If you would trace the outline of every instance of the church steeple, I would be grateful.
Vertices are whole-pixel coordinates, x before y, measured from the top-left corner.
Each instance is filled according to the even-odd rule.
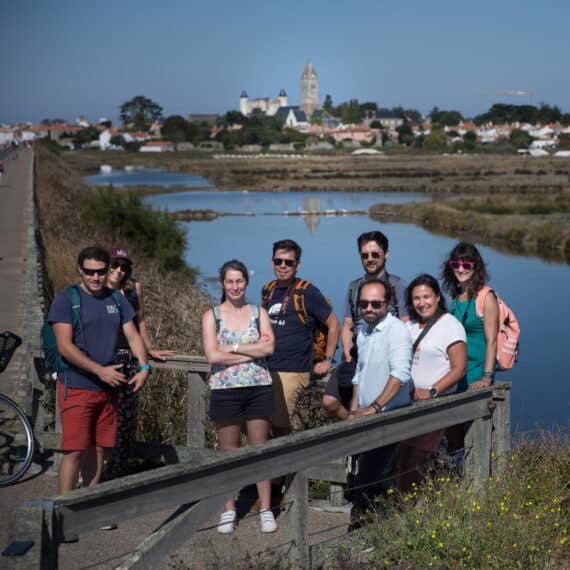
[[[305,113],[309,120],[314,111],[320,109],[320,102],[318,92],[318,76],[310,59],[308,59],[301,77],[301,102],[300,107]]]

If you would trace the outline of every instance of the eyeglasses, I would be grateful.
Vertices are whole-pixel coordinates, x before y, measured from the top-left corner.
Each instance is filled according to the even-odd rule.
[[[81,271],[87,276],[93,276],[96,274],[100,276],[105,276],[108,272],[108,267],[105,267],[97,269],[90,269],[83,267],[81,267]]]
[[[294,267],[296,265],[297,261],[295,260],[279,258],[274,258],[273,260],[273,264],[277,266],[284,265],[290,268]]]
[[[369,305],[371,305],[373,309],[377,310],[382,308],[382,307],[388,303],[386,301],[370,300],[368,300],[362,299],[357,302],[359,303],[358,304],[359,308],[363,310],[368,308]]]
[[[119,261],[111,261],[110,265],[111,269],[120,269],[124,272],[126,272],[130,269],[131,265],[127,262]]]
[[[362,260],[366,260],[370,257],[374,259],[378,259],[382,256],[382,252],[374,251],[369,253],[367,252],[362,252],[360,255]]]
[[[458,260],[451,260],[448,262],[450,267],[454,270],[458,270],[458,269],[462,268],[466,271],[470,271],[473,270],[476,264],[472,261]]]

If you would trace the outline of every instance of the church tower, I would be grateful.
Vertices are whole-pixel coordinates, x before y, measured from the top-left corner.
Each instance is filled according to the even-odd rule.
[[[309,121],[314,111],[320,109],[320,102],[318,92],[318,76],[310,60],[308,60],[301,77],[301,100],[300,107],[305,113]]]

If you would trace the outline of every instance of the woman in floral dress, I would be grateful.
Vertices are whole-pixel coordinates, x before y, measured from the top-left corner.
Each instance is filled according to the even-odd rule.
[[[249,280],[249,274],[244,264],[236,259],[225,263],[220,270],[220,280],[223,291],[221,303],[204,313],[202,320],[203,343],[207,359],[211,366],[209,385],[211,391],[210,406],[210,417],[216,428],[220,450],[225,451],[239,448],[242,425],[246,425],[248,442],[252,444],[262,443],[268,439],[270,422],[275,407],[270,375],[264,359],[274,351],[274,338],[268,314],[263,308],[245,303],[245,294]],[[260,522],[262,532],[275,532],[277,527],[270,505],[270,480],[257,482],[260,505]],[[226,503],[218,525],[218,532],[225,534],[233,532],[236,521],[235,497],[231,497]]]

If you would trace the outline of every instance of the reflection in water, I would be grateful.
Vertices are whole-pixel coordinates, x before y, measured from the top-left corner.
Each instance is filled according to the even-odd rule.
[[[320,216],[314,212],[320,212],[320,206],[321,202],[320,197],[316,196],[314,197],[305,197],[303,200],[303,209],[310,213],[303,216],[305,223],[311,234],[314,234],[318,225],[320,220]]]

